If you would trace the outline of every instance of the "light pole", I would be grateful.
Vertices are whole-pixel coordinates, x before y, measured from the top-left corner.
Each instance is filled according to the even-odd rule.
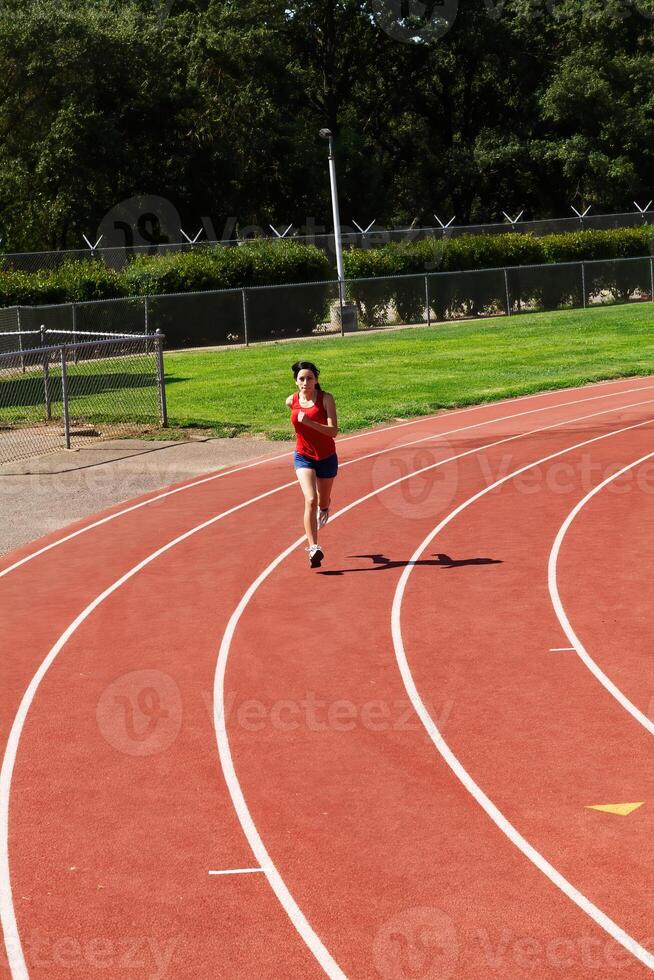
[[[344,276],[341,231],[338,198],[335,160],[333,150],[333,133],[327,128],[321,128],[319,134],[321,138],[328,140],[329,150],[329,169],[333,216],[334,234],[336,255],[337,271],[339,283],[339,294],[341,309],[344,303]]]

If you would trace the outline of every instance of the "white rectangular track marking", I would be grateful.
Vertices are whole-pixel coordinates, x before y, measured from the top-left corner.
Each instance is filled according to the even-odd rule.
[[[215,870],[211,870],[207,873],[211,876],[215,876],[235,874],[260,873],[263,873],[263,868],[258,867],[254,868],[243,868],[237,869]]]

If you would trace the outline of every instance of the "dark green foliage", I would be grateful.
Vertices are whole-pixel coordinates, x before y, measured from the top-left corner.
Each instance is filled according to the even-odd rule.
[[[119,273],[108,267],[102,262],[98,260],[87,260],[85,261],[66,261],[55,271],[50,274],[51,281],[56,282],[57,286],[65,291],[66,299],[77,302],[91,301],[128,295],[126,283]]]
[[[290,241],[280,242],[252,242],[234,247],[209,247],[197,249],[190,253],[173,253],[155,256],[141,256],[133,260],[126,268],[123,279],[130,293],[136,295],[201,291],[294,282],[317,281],[331,277],[331,267],[326,255],[317,248]]]
[[[377,219],[378,225],[432,223],[434,211],[462,223],[502,219],[502,209],[531,218],[570,215],[570,204],[600,212],[633,208],[633,198],[645,202],[654,183],[654,136],[651,82],[654,66],[651,0],[609,3],[593,0],[465,0],[450,30],[435,44],[400,43],[375,25],[371,0],[17,0],[2,0],[0,9],[0,233],[5,250],[80,247],[116,205],[135,196],[159,195],[178,212],[182,227],[197,229],[202,218],[209,236],[233,237],[236,225],[282,223],[329,225],[331,212],[324,146],[316,134],[326,124],[336,133],[342,221]]]
[[[28,306],[52,303],[61,303],[67,301],[67,295],[65,287],[57,282],[52,273],[41,272],[37,274],[11,270],[0,272],[0,306],[12,306],[21,305]]]
[[[78,302],[104,299],[127,295],[125,285],[118,274],[105,266],[102,262],[89,260],[78,262],[68,261],[61,264],[58,269],[31,273],[9,269],[0,272],[0,306],[31,306],[60,303],[72,301]]]
[[[580,231],[537,237],[528,234],[510,233],[495,235],[465,235],[443,240],[425,240],[404,244],[391,243],[376,249],[362,250],[353,249],[344,252],[344,264],[347,278],[362,278],[442,271],[484,269],[649,255],[651,250],[651,230],[647,227],[625,229]]]
[[[445,245],[443,269],[448,271],[493,268],[508,266],[534,264],[545,261],[541,245],[542,239],[518,233],[508,233],[499,235],[466,235],[448,240]]]
[[[581,262],[584,266],[587,304],[651,299],[651,272],[648,229],[577,232],[540,238],[517,234],[454,237],[443,242],[428,240],[345,252],[348,299],[358,306],[360,327],[374,327],[389,323],[421,323],[427,318],[427,289],[431,314],[436,320],[493,315],[529,310],[552,310],[583,306]],[[269,287],[249,290],[246,299],[250,341],[309,336],[330,320],[330,305],[338,297],[329,260],[318,248],[289,242],[252,242],[232,247],[202,247],[191,252],[137,257],[120,274],[97,261],[63,262],[57,270],[32,274],[11,270],[0,272],[0,304],[30,306],[132,296],[150,296],[150,329],[161,329],[172,346],[243,343],[245,336],[242,288]],[[641,255],[625,263],[617,260]]]
[[[574,266],[555,269],[518,269],[510,273],[509,294],[512,311],[519,312],[525,306],[530,309],[552,310],[583,305],[579,262],[601,259],[626,258],[649,255],[651,230],[645,227],[602,231],[581,231],[538,238],[516,233],[455,237],[442,242],[422,241],[402,245],[390,244],[377,249],[346,251],[344,258],[346,273],[349,279],[364,275],[371,278],[353,283],[348,287],[351,298],[357,305],[362,326],[377,326],[388,321],[389,310],[394,310],[400,323],[422,322],[425,318],[424,275],[429,275],[430,305],[437,320],[461,316],[471,317],[506,312],[507,300],[503,274],[486,270],[574,262]],[[591,289],[598,295],[608,292],[615,302],[628,302],[637,291],[644,297],[649,289],[645,282],[650,259],[644,259],[637,272],[632,264],[610,263],[593,272],[589,265],[587,292]],[[422,288],[415,279],[375,279],[421,272]],[[456,276],[430,275],[444,271],[464,273]]]
[[[324,280],[332,276],[330,264],[325,254],[315,247],[290,242],[252,242],[231,248],[215,247],[200,248],[191,253],[170,253],[166,255],[137,257],[121,272],[116,272],[98,261],[64,262],[58,268],[48,272],[30,273],[8,269],[0,272],[0,305],[9,306],[91,300],[132,295],[152,295],[226,289],[260,285]]]

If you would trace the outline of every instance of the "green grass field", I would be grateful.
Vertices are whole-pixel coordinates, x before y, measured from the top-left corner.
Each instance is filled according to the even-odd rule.
[[[643,304],[497,318],[390,332],[365,333],[327,340],[306,340],[215,352],[166,353],[168,411],[171,426],[209,428],[222,435],[263,433],[271,439],[289,438],[291,432],[284,400],[294,389],[290,365],[299,358],[315,361],[320,369],[323,387],[335,394],[341,430],[347,432],[392,419],[432,413],[437,410],[623,376],[654,373],[654,304]]]
[[[437,410],[604,379],[654,372],[654,303],[639,304],[441,324],[435,327],[353,334],[344,338],[312,339],[218,351],[165,353],[167,399],[170,429],[161,431],[151,426],[157,415],[157,394],[150,380],[141,388],[132,378],[144,369],[138,358],[86,363],[69,372],[75,414],[94,424],[130,421],[143,424],[143,433],[155,438],[184,437],[184,428],[205,429],[216,435],[262,434],[272,439],[288,439],[292,433],[284,400],[294,387],[290,365],[299,358],[315,361],[321,369],[323,386],[336,396],[341,430],[348,433],[384,421],[432,413]],[[43,420],[43,381],[38,369],[22,374],[12,373],[0,378],[0,425],[32,424]],[[50,391],[54,402],[61,400],[61,384],[53,368]]]
[[[154,381],[156,368],[153,354],[147,363],[139,355],[82,361],[77,365],[68,362],[68,389],[71,402],[71,414],[96,424],[117,422],[150,423],[158,417],[158,396]],[[23,373],[17,363],[10,370],[0,371],[0,426],[27,426],[44,423],[44,383],[42,366],[28,366]],[[62,391],[61,372],[58,364],[50,364],[48,388],[52,406],[52,418],[58,420],[62,414]]]

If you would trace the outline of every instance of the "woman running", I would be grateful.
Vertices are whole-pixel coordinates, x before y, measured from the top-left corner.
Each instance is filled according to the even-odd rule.
[[[309,563],[312,568],[320,567],[324,554],[318,543],[318,530],[328,522],[332,485],[338,469],[338,460],[335,448],[334,438],[338,433],[335,401],[332,395],[322,391],[318,382],[319,370],[312,362],[298,361],[291,367],[298,391],[287,398],[286,404],[291,410],[291,420],[297,435],[294,462],[296,472],[304,497],[304,524],[308,543]]]

